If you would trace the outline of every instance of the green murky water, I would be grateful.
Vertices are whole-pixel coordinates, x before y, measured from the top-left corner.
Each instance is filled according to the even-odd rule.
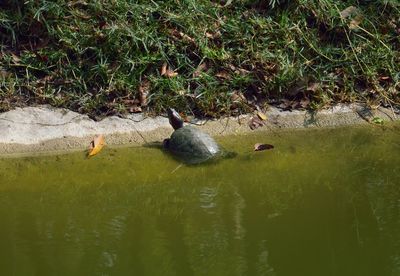
[[[228,138],[220,142],[227,148],[238,152],[238,157],[214,164],[194,167],[181,166],[158,149],[148,148],[105,149],[101,154],[89,160],[81,153],[67,155],[0,160],[0,275],[305,275],[309,276],[338,275],[400,275],[400,129],[393,126],[385,130],[371,127],[305,131],[266,136],[261,134]],[[257,141],[275,144],[275,150],[254,153],[250,150]]]

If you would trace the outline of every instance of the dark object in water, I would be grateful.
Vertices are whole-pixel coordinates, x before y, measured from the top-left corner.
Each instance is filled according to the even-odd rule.
[[[170,108],[168,112],[169,121],[171,125],[175,130],[169,139],[165,139],[163,143],[164,147],[170,151],[174,155],[186,163],[191,164],[198,164],[215,158],[223,155],[223,151],[219,145],[215,141],[212,137],[200,130],[191,126],[183,126],[183,121],[181,117],[174,109]]]

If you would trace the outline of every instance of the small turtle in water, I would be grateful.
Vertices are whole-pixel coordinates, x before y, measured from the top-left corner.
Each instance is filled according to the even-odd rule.
[[[215,141],[212,137],[198,129],[191,126],[183,126],[183,120],[179,114],[173,109],[169,107],[168,112],[168,116],[170,124],[175,130],[169,139],[165,139],[163,143],[164,147],[177,157],[186,163],[191,164],[197,164],[222,156],[227,156],[223,150]]]

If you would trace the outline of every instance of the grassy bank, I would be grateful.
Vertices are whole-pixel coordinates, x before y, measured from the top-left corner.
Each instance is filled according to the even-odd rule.
[[[46,103],[97,116],[146,110],[156,113],[163,112],[167,106],[173,106],[182,111],[199,115],[214,116],[244,112],[270,104],[276,104],[284,108],[316,108],[336,102],[362,101],[373,106],[382,105],[397,106],[400,100],[400,3],[396,0],[343,1],[325,0],[262,1],[236,0],[226,2],[205,0],[106,0],[69,1],[53,0],[2,0],[0,4],[0,110],[7,110],[18,105]]]

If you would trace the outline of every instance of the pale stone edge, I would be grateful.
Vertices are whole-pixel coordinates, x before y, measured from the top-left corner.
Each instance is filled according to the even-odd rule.
[[[105,134],[107,146],[138,146],[162,141],[173,132],[166,117],[146,117],[142,114],[134,114],[123,118],[112,116],[98,122],[92,120],[87,116],[68,110],[46,106],[19,108],[0,114],[0,157],[70,151],[86,149],[95,134]],[[228,117],[216,120],[195,120],[193,124],[213,136],[237,135],[257,131],[268,133],[281,129],[319,128],[344,126],[360,124],[368,124],[368,121],[377,116],[385,121],[399,120],[400,116],[396,111],[390,108],[379,108],[372,110],[357,104],[346,105],[341,104],[316,112],[300,111],[282,111],[275,107],[270,107],[265,113],[267,119],[264,126],[252,131],[248,124],[254,114],[248,114],[235,117]]]

